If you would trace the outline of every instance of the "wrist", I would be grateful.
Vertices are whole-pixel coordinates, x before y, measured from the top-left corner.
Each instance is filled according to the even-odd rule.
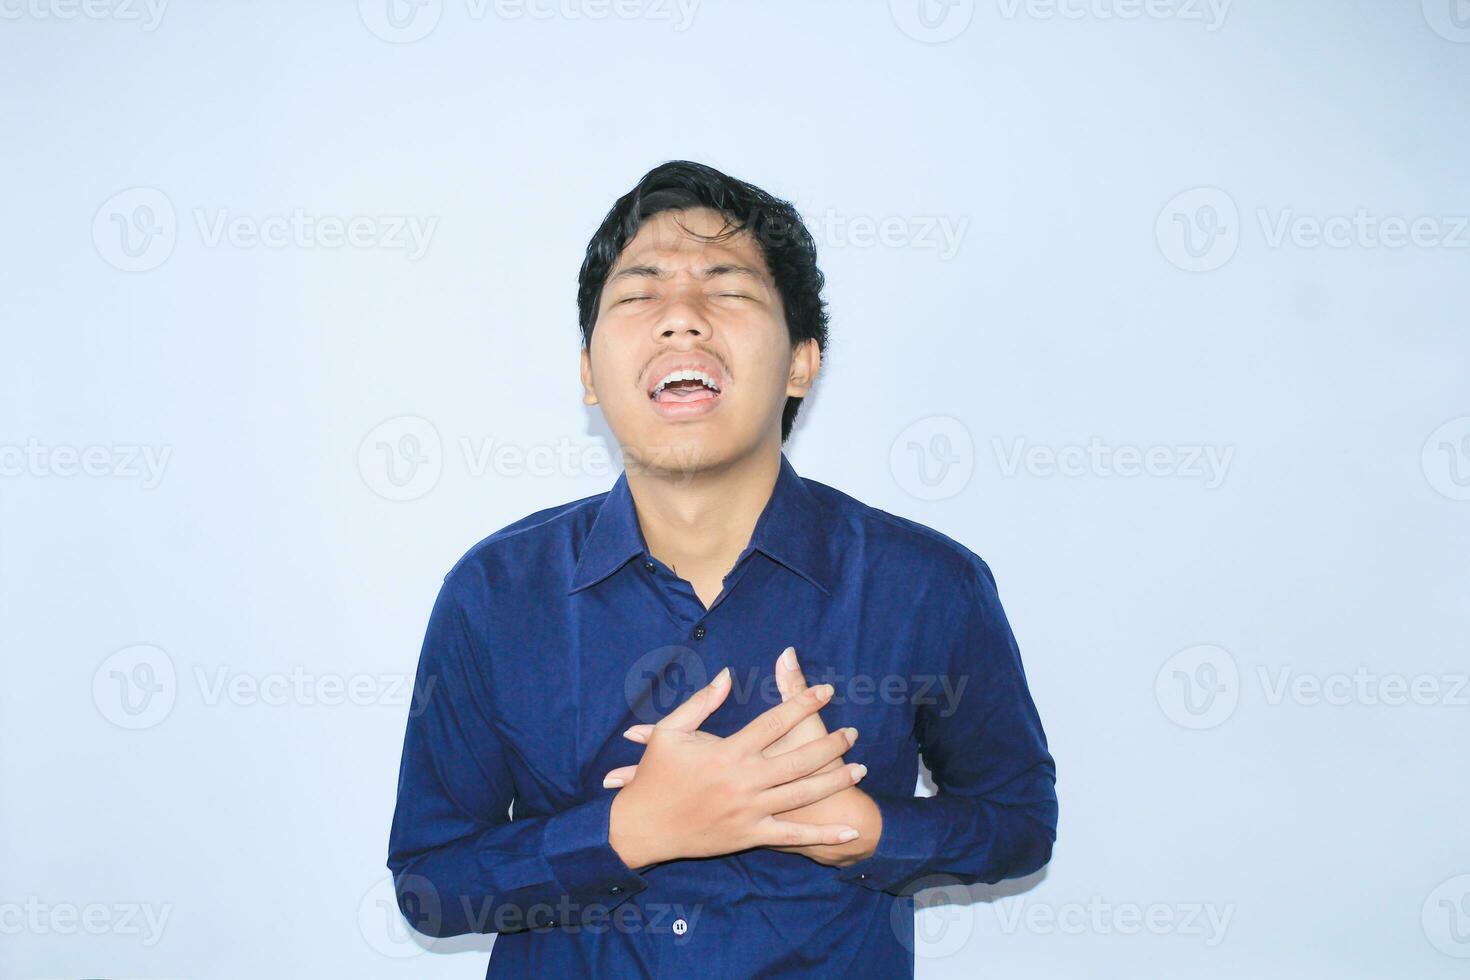
[[[871,857],[876,851],[882,830],[881,812],[875,800],[859,787],[855,786],[843,792],[853,794],[845,803],[847,810],[847,817],[851,826],[859,830],[859,837],[843,845],[843,864],[848,864]]]
[[[629,812],[624,791],[620,789],[614,797],[609,814],[609,828],[608,843],[630,869],[638,870],[667,859],[657,853],[652,840],[637,831],[647,824]]]

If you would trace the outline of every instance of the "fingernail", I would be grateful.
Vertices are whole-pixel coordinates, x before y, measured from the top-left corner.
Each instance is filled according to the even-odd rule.
[[[829,683],[825,683],[811,689],[816,700],[820,702],[826,702],[833,694],[835,689],[833,685]]]
[[[725,666],[716,676],[712,682],[711,687],[720,687],[729,681],[729,667]]]
[[[623,732],[623,736],[637,742],[643,742],[643,738],[640,732],[636,732],[632,727]]]
[[[603,787],[608,788],[618,788],[623,786],[625,782],[622,778],[614,777],[608,777],[604,779]]]
[[[845,842],[857,838],[860,832],[855,829],[850,828],[839,833],[839,840]]]
[[[779,657],[782,668],[789,671],[796,670],[798,666],[794,648],[788,646]]]
[[[856,782],[865,776],[868,770],[867,766],[859,763],[851,767],[851,773],[852,781]]]
[[[854,744],[858,736],[858,730],[854,727],[845,728],[846,737],[849,745]]]

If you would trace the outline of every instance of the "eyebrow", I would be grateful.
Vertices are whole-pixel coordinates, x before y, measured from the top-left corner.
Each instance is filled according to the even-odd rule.
[[[696,278],[711,279],[724,275],[734,274],[747,276],[763,284],[766,280],[759,272],[747,266],[735,264],[716,264],[696,272]],[[643,277],[661,279],[669,278],[671,273],[657,266],[644,264],[627,267],[608,278],[607,284],[611,285],[614,281],[624,278]]]

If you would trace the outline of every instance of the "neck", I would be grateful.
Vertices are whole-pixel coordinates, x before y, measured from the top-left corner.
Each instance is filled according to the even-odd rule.
[[[719,578],[728,572],[751,539],[753,530],[773,491],[780,468],[780,445],[772,451],[764,447],[746,456],[694,472],[664,473],[647,469],[628,470],[628,483],[644,538],[652,555],[691,582],[697,576]]]

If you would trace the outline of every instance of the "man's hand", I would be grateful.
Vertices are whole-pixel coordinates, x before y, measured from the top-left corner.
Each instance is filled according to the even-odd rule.
[[[609,843],[629,867],[638,868],[672,859],[715,856],[758,846],[838,845],[860,834],[847,824],[791,821],[775,815],[810,805],[848,787],[861,776],[856,767],[822,770],[851,745],[844,732],[833,733],[768,758],[765,750],[825,704],[834,690],[823,684],[764,712],[726,739],[697,730],[731,690],[728,667],[709,684],[652,727],[635,779],[627,781],[612,802]]]
[[[881,815],[875,802],[859,787],[853,786],[825,798],[778,815],[783,819],[815,823],[840,822],[858,828],[861,835],[851,841],[837,844],[793,845],[775,845],[772,849],[800,854],[825,865],[841,867],[872,855],[881,832]],[[779,660],[776,671],[777,684],[784,702],[804,696],[809,689],[793,648],[788,647]],[[801,735],[808,739],[818,739],[826,734],[825,725],[815,713],[801,722],[785,739]]]
[[[875,802],[857,786],[851,786],[814,802],[776,814],[779,819],[819,825],[844,824],[860,830],[859,837],[847,842],[782,844],[768,845],[773,849],[800,854],[829,866],[843,866],[872,855],[881,832],[881,815]],[[827,731],[818,713],[812,712],[763,751],[768,758],[828,736]],[[784,703],[801,698],[809,691],[793,647],[788,647],[778,659],[775,674]],[[640,768],[636,765],[616,768],[607,774],[604,785],[622,785],[633,780]],[[631,740],[645,744],[654,725],[635,725],[623,734]],[[825,764],[818,772],[823,773],[842,768],[845,764],[840,756]],[[857,729],[845,729],[851,733],[849,745],[857,739]]]

